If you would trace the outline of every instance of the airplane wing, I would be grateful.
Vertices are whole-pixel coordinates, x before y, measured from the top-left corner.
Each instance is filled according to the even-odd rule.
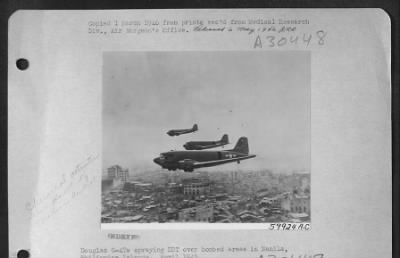
[[[222,144],[220,145],[208,145],[198,146],[197,149],[200,150],[215,148],[220,147],[222,147],[226,144]]]
[[[198,162],[197,161],[193,163],[193,168],[209,167],[218,165],[228,163],[252,158],[257,156],[255,155],[249,155],[247,156],[238,157],[236,158],[224,159],[212,161]]]

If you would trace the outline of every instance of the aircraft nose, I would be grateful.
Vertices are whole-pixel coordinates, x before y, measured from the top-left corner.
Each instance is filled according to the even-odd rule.
[[[154,159],[153,158],[154,163],[161,165],[160,164],[160,158],[158,157]]]

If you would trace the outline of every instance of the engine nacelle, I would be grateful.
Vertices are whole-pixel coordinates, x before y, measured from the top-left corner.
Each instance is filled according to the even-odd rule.
[[[194,169],[194,165],[195,161],[188,159],[184,159],[186,160],[179,161],[179,165],[181,169],[182,169],[186,172],[192,172]]]

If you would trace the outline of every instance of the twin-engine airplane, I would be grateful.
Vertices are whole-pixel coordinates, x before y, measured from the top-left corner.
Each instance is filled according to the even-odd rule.
[[[188,129],[176,129],[170,130],[166,133],[170,136],[178,136],[182,134],[185,134],[193,132],[198,131],[198,128],[197,124],[194,124],[192,128]]]
[[[200,150],[213,148],[226,145],[227,144],[229,144],[228,135],[226,134],[224,134],[221,139],[222,140],[216,141],[192,141],[188,142],[182,146],[187,150]]]
[[[256,157],[256,155],[249,155],[248,141],[246,137],[241,137],[234,148],[230,150],[216,151],[200,151],[196,150],[190,151],[173,151],[162,153],[161,152],[160,156],[154,159],[154,162],[159,165],[163,168],[170,170],[175,170],[180,169],[186,172],[191,172],[195,169],[205,167],[211,167],[228,163],[232,162],[236,162],[240,163],[241,159],[242,160],[248,159]]]

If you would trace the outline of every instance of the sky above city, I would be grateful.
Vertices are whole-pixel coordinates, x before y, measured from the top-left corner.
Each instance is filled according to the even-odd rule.
[[[231,144],[213,150],[232,149],[241,136],[247,136],[251,154],[256,154],[257,158],[212,168],[202,169],[207,171],[248,169],[256,170],[267,169],[277,172],[287,172],[310,169],[310,51],[270,51],[220,52],[106,52],[103,57],[103,168],[118,164],[131,170],[156,169],[160,168],[152,160],[162,152],[183,149],[182,145],[187,141],[208,140],[219,140],[224,133],[228,134]],[[166,133],[169,129],[191,128],[194,123],[198,123],[199,131],[171,138]]]

